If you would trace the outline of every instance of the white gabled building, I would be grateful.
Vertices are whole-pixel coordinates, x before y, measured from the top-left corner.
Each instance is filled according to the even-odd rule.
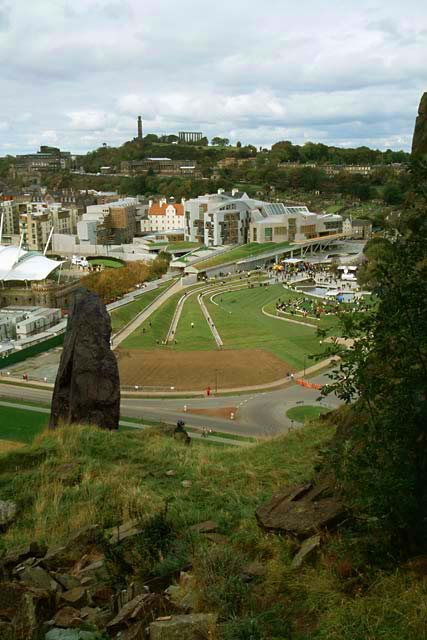
[[[156,203],[151,201],[146,216],[140,222],[141,232],[146,233],[171,231],[184,229],[184,204],[171,202],[167,203],[165,198]]]

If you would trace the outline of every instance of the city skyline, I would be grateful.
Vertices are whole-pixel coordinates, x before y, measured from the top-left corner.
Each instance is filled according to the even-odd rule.
[[[423,56],[427,42],[427,12],[422,0],[410,0],[403,6],[396,0],[390,0],[385,8],[379,0],[342,1],[338,7],[304,0],[296,6],[288,1],[267,0],[262,4],[237,0],[231,5],[220,2],[214,5],[185,0],[177,8],[172,2],[147,0],[143,8],[134,0],[99,2],[93,0],[59,1],[47,0],[29,5],[20,0],[0,0],[0,52],[2,63],[2,97],[0,105],[0,155],[30,152],[44,143],[82,154],[105,143],[116,146],[136,136],[136,116],[142,113],[145,133],[176,133],[180,130],[201,130],[209,139],[216,135],[261,146],[288,139],[299,145],[309,140],[337,146],[362,146],[409,150],[419,96],[426,89]]]

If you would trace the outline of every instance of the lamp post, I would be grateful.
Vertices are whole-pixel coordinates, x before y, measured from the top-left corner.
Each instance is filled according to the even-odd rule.
[[[218,389],[218,371],[219,370],[215,369],[215,395],[217,395]]]
[[[306,354],[304,354],[304,358],[303,373],[303,377],[305,377],[306,371]]]

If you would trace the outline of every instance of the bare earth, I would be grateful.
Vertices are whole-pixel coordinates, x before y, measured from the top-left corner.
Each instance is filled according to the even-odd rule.
[[[236,416],[238,409],[239,408],[231,406],[229,407],[220,407],[216,408],[208,409],[199,408],[187,409],[187,412],[192,414],[209,416],[232,420],[231,415]]]
[[[259,349],[204,351],[195,351],[185,352],[166,350],[117,349],[116,354],[118,359],[121,382],[123,386],[135,386],[169,388],[173,386],[175,390],[205,389],[209,385],[214,392],[217,383],[220,389],[254,385],[271,382],[284,377],[288,371],[291,372],[295,370],[270,352]]]

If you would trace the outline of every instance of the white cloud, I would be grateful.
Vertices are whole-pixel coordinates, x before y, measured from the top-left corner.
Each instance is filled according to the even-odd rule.
[[[310,139],[339,144],[409,147],[418,102],[425,85],[425,53],[427,42],[427,14],[424,0],[364,0],[325,4],[320,0],[266,0],[262,3],[249,0],[207,2],[202,0],[143,0],[80,0],[0,1],[0,62],[2,66],[2,97],[0,103],[0,123],[10,123],[9,128],[2,127],[2,144],[10,144],[16,152],[28,151],[34,143],[56,144],[78,153],[102,143],[119,144],[135,135],[136,115],[143,113],[145,132],[175,132],[181,129],[202,130],[209,136],[220,135],[265,146],[283,137],[299,142]]]

